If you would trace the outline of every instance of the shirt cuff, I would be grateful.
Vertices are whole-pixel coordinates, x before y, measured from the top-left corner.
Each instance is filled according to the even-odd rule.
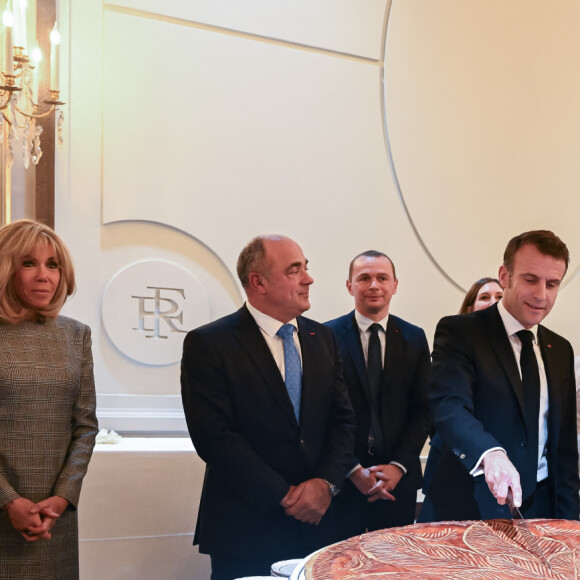
[[[398,462],[394,461],[389,462],[390,465],[394,465],[401,469],[402,470],[404,475],[407,474],[407,470],[403,465]]]
[[[348,472],[346,477],[349,478],[350,478],[351,475],[360,468],[362,468],[362,465],[359,463]]]
[[[507,456],[507,452],[503,448],[499,447],[495,447],[487,450],[483,453],[472,470],[469,473],[474,477],[481,475],[484,473],[483,467],[481,465],[486,455],[492,451],[498,450],[503,451]]]

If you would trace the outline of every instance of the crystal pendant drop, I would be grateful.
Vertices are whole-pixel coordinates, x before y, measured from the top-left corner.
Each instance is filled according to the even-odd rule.
[[[30,164],[30,152],[29,147],[30,147],[29,143],[30,139],[30,125],[29,120],[27,117],[23,132],[22,139],[23,146],[22,147],[22,152],[23,162],[25,169],[28,169]]]
[[[10,100],[9,111],[9,118],[11,121],[11,134],[15,140],[20,140],[20,133],[18,123],[17,113],[16,109],[17,97],[13,94]]]
[[[31,153],[33,163],[36,165],[38,164],[43,154],[41,148],[40,140],[40,136],[43,130],[42,126],[35,126],[35,131],[33,139],[33,147]]]
[[[64,113],[60,108],[57,112],[58,117],[57,122],[57,138],[58,150],[61,151],[64,142],[63,135]]]
[[[8,143],[6,159],[6,164],[8,168],[12,168],[14,159],[13,155],[14,129],[13,131],[14,122],[10,125],[10,129],[8,133]]]

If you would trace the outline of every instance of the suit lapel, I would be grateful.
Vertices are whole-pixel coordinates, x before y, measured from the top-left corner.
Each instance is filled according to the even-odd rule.
[[[544,368],[546,376],[548,393],[548,427],[549,431],[548,436],[548,440],[557,440],[555,431],[553,430],[559,428],[561,412],[560,407],[562,396],[557,392],[557,386],[559,383],[556,376],[556,370],[558,367],[558,353],[553,351],[548,335],[549,331],[539,324],[538,329],[538,339]]]
[[[310,324],[308,320],[301,317],[297,318],[299,332],[298,335],[301,349],[303,373],[302,380],[301,403],[301,417],[300,422],[303,425],[312,419],[308,417],[308,412],[313,412],[318,413],[318,407],[315,402],[315,398],[317,393],[317,371],[320,366],[320,358],[322,354],[320,350],[320,342],[315,328]],[[321,418],[317,417],[312,417],[313,421],[317,421]]]
[[[548,387],[548,391],[552,390],[550,385],[554,385],[554,374],[555,362],[553,358],[552,347],[548,338],[546,329],[540,325],[538,327],[538,340],[539,344],[547,380]]]
[[[266,384],[269,391],[287,413],[293,424],[297,425],[293,407],[283,379],[270,350],[256,322],[245,306],[238,311],[240,315],[237,326],[233,331],[240,345],[254,365]]]
[[[367,369],[365,361],[360,336],[360,332],[353,312],[347,318],[343,329],[344,339],[348,353],[352,361],[353,365],[364,391],[368,398],[369,394],[369,390]]]
[[[386,347],[383,376],[383,402],[388,400],[391,386],[396,383],[397,376],[400,365],[398,364],[402,359],[402,343],[397,322],[393,316],[389,314],[386,331]]]
[[[524,398],[523,387],[518,367],[512,347],[496,305],[495,305],[481,312],[481,318],[492,348],[493,348],[502,366],[515,393],[523,416],[525,416],[524,409]]]

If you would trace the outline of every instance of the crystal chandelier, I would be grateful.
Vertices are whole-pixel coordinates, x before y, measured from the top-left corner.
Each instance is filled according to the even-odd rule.
[[[56,22],[50,35],[51,53],[50,69],[49,98],[41,103],[38,102],[39,83],[39,65],[43,55],[37,45],[28,52],[27,45],[27,20],[26,16],[27,0],[8,0],[2,15],[2,25],[0,34],[1,56],[0,62],[0,143],[5,151],[4,161],[8,169],[13,166],[16,141],[21,143],[22,158],[25,169],[29,167],[31,162],[35,165],[39,162],[42,155],[40,140],[42,126],[36,122],[55,113],[57,121],[57,140],[59,147],[62,143],[62,126],[64,119],[63,112],[58,107],[64,104],[59,98],[59,53],[60,37]]]

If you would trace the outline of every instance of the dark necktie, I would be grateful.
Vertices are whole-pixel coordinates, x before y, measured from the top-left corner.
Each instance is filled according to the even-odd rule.
[[[275,333],[283,339],[284,362],[285,368],[285,382],[288,393],[293,406],[297,421],[299,422],[301,390],[302,373],[300,357],[295,345],[293,336],[294,326],[290,324],[285,324]]]
[[[377,323],[373,323],[369,328],[370,335],[369,338],[367,358],[367,368],[369,383],[371,415],[371,431],[369,435],[369,451],[371,454],[382,455],[383,451],[383,438],[380,417],[380,406],[383,366],[379,333],[382,327]]]
[[[538,430],[540,399],[540,377],[538,364],[533,347],[533,340],[534,336],[532,332],[528,330],[521,330],[516,333],[522,344],[520,359],[520,365],[524,395],[524,404],[525,420],[528,431],[528,444],[534,450],[535,458],[534,471],[537,472],[538,440]]]

